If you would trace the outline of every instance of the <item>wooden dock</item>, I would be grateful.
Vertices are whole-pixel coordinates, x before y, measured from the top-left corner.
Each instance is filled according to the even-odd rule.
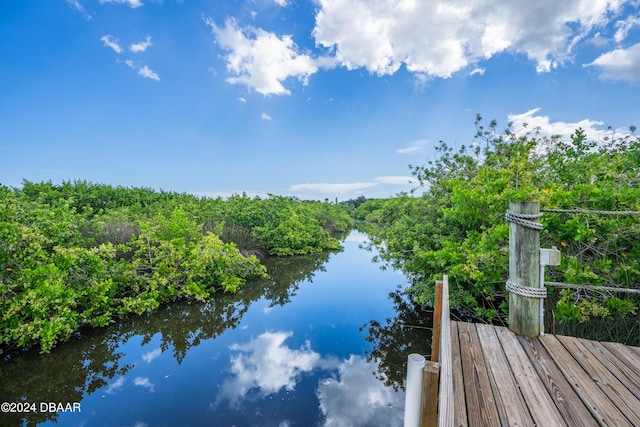
[[[552,250],[540,248],[539,202],[511,202],[506,216],[509,226],[509,279],[505,287],[509,292],[509,329],[490,325],[450,321],[448,277],[436,283],[431,361],[424,364],[420,426],[545,426],[640,426],[640,348],[563,336],[540,335],[542,299],[547,295],[541,284],[544,277],[544,266],[559,265],[560,255]],[[407,419],[414,427],[416,417],[405,417],[405,427]]]
[[[603,343],[570,337],[547,335],[535,338],[519,337],[506,328],[480,324],[451,322],[454,426],[640,426],[640,349],[615,343]]]
[[[442,313],[437,352],[439,365],[437,417],[423,417],[422,425],[456,426],[640,426],[640,348],[614,343],[604,343],[571,337],[548,335],[533,338],[517,336],[506,328],[482,324],[449,321],[448,286],[445,276],[442,303]]]

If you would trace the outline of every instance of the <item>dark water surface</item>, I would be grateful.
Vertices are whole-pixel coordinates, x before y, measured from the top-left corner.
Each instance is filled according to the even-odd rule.
[[[427,353],[431,335],[424,330],[405,326],[430,323],[430,316],[409,303],[397,287],[405,283],[405,277],[393,271],[383,271],[371,261],[373,254],[358,247],[367,237],[354,231],[344,243],[345,251],[311,256],[267,260],[270,279],[249,282],[237,295],[218,295],[207,304],[176,303],[162,308],[149,315],[135,317],[103,329],[89,331],[43,356],[32,350],[0,362],[0,402],[25,402],[37,411],[21,414],[0,412],[0,426],[27,425],[148,427],[157,426],[402,426],[404,402],[402,387],[407,355],[412,352]],[[49,402],[61,405],[76,412],[51,412]]]

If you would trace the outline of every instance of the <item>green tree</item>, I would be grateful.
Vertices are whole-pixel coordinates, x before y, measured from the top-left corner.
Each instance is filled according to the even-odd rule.
[[[411,169],[425,193],[418,197],[402,196],[389,199],[380,207],[366,214],[378,224],[373,231],[373,243],[379,246],[381,259],[404,271],[412,281],[412,291],[419,302],[427,302],[433,299],[433,282],[443,274],[449,274],[452,286],[452,305],[472,310],[480,318],[491,321],[503,321],[508,310],[504,285],[508,272],[508,226],[503,220],[510,201],[540,201],[542,208],[571,208],[617,210],[640,210],[639,166],[640,140],[633,132],[596,142],[588,140],[580,128],[568,140],[540,135],[536,130],[520,133],[510,128],[498,133],[495,120],[486,126],[478,115],[476,139],[471,147],[463,146],[456,151],[442,141],[436,148],[436,158]],[[634,288],[640,281],[640,266],[637,216],[570,216],[547,214],[541,219],[545,227],[541,237],[543,247],[557,246],[563,250],[563,263],[559,268],[549,269],[547,280]],[[611,311],[607,307],[615,306],[618,314],[633,312],[634,304],[613,302],[606,299],[597,302],[598,310],[585,303],[582,298],[562,299],[556,316],[561,319],[608,316]]]
[[[205,301],[219,291],[235,292],[250,278],[265,277],[266,269],[253,254],[252,247],[268,249],[272,255],[308,254],[341,247],[338,238],[351,228],[350,218],[343,208],[327,203],[308,203],[286,197],[272,196],[264,200],[235,195],[226,201],[142,188],[128,188],[78,181],[57,184],[24,182],[21,189],[13,189],[0,185],[0,351],[37,344],[46,352],[83,326],[103,326],[125,316],[147,312],[169,301],[181,299]]]

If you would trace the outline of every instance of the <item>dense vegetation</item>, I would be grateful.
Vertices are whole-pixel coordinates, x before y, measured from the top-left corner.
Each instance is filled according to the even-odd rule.
[[[412,291],[420,303],[432,300],[434,282],[444,274],[449,274],[452,288],[452,305],[470,310],[472,314],[488,321],[505,321],[508,301],[505,297],[505,282],[508,277],[508,225],[504,219],[510,201],[539,201],[542,208],[640,211],[640,139],[634,134],[635,128],[620,136],[613,134],[601,141],[589,141],[580,128],[568,140],[539,134],[536,130],[516,132],[511,128],[497,133],[495,121],[486,126],[479,115],[476,122],[478,132],[473,144],[455,150],[441,141],[434,159],[412,169],[424,193],[418,196],[404,195],[385,200],[368,200],[358,206],[354,215],[375,225],[369,229],[380,252],[380,258],[406,274],[412,282]],[[558,247],[562,252],[562,266],[547,269],[546,280],[550,281],[630,288],[637,288],[640,283],[640,216],[574,215],[546,213],[541,220],[545,227],[541,235],[541,247]],[[555,314],[557,321],[584,321],[593,316],[608,319],[636,312],[636,304],[621,293],[579,293],[565,289],[559,293]]]
[[[121,316],[147,312],[166,302],[181,299],[205,301],[216,291],[234,292],[249,278],[266,276],[266,269],[256,256],[306,254],[341,248],[337,237],[351,228],[351,220],[343,208],[326,203],[298,201],[290,198],[273,196],[263,200],[238,195],[225,200],[137,188],[125,188],[77,181],[60,184],[24,182],[21,189],[0,186],[0,351],[39,343],[42,351],[49,351],[59,340],[66,340],[83,326],[105,326]]]

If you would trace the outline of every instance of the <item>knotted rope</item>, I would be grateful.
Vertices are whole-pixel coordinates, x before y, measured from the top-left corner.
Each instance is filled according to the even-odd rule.
[[[539,231],[543,229],[543,225],[541,223],[532,221],[530,220],[540,218],[543,214],[525,214],[513,212],[508,210],[505,216],[505,220],[508,222],[514,223],[530,229],[537,230]]]
[[[507,291],[526,297],[533,298],[543,299],[547,297],[547,288],[535,288],[519,285],[515,283],[508,279],[506,283],[506,287]]]

